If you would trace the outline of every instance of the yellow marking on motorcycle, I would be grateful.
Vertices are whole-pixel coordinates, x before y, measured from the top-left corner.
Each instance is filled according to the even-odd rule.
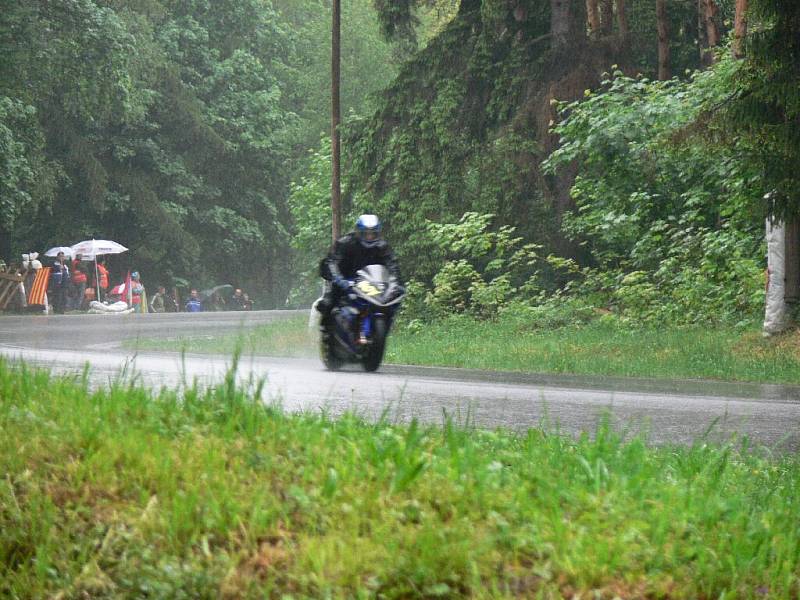
[[[380,294],[380,290],[371,283],[364,281],[362,281],[357,284],[358,289],[367,295],[371,296],[375,296]]]

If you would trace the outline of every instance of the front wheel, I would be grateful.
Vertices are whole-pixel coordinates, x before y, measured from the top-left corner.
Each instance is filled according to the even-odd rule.
[[[367,353],[363,360],[363,369],[368,372],[373,372],[377,370],[381,364],[384,353],[387,331],[387,324],[385,318],[381,317],[375,317],[372,326],[372,335],[371,344]]]
[[[327,370],[333,371],[337,371],[341,369],[343,362],[336,354],[333,345],[335,342],[333,335],[330,330],[330,324],[326,324],[321,328],[320,335],[320,357]]]

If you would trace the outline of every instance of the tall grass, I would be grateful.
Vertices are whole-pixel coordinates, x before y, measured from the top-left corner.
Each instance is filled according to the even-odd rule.
[[[540,429],[519,434],[474,430],[445,419],[441,426],[399,425],[385,419],[369,424],[351,413],[333,421],[320,414],[289,415],[260,401],[259,381],[237,386],[233,371],[218,387],[148,391],[121,379],[106,389],[90,390],[86,377],[59,378],[0,363],[0,597],[23,598],[305,598],[558,597],[791,598],[800,595],[800,464],[797,455],[774,456],[748,448],[745,440],[720,446],[701,441],[692,447],[650,448],[643,437],[625,440],[606,424],[574,441]]]

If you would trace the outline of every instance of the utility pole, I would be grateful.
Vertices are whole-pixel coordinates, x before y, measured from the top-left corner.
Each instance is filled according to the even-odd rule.
[[[334,243],[341,235],[341,195],[340,172],[340,136],[339,127],[341,118],[340,111],[340,43],[341,9],[340,0],[332,0],[332,44],[331,67],[331,105],[332,177],[331,202],[332,216],[332,235]]]

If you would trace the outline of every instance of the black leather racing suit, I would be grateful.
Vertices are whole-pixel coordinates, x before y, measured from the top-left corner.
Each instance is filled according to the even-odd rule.
[[[385,240],[381,239],[371,246],[367,247],[363,245],[356,234],[351,232],[336,241],[328,254],[320,263],[320,276],[333,283],[340,279],[351,280],[355,278],[357,271],[369,265],[375,264],[384,265],[398,284],[402,285],[400,270],[396,258],[389,245]],[[325,294],[322,301],[318,303],[318,308],[324,316],[328,316],[342,292],[336,285],[331,285],[329,290]]]

